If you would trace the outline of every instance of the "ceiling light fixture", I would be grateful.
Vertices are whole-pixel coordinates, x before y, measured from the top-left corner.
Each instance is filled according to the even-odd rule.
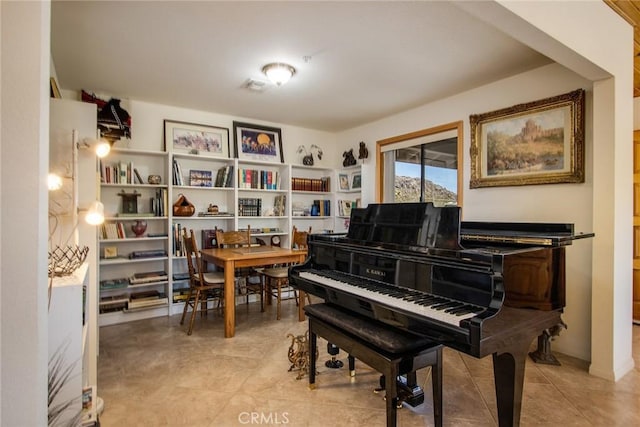
[[[292,66],[284,63],[272,63],[265,65],[262,69],[262,71],[275,85],[280,86],[284,84],[296,73],[296,69]]]

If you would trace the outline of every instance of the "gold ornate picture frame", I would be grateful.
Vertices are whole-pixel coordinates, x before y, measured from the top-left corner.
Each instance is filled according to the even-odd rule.
[[[580,89],[565,94],[533,102],[522,104],[499,110],[470,116],[471,134],[471,173],[470,188],[563,183],[580,183],[585,181],[584,164],[584,111],[585,91]]]

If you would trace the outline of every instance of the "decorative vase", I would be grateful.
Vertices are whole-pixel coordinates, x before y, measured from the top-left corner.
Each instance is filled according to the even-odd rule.
[[[131,228],[135,235],[135,237],[142,237],[145,232],[147,228],[147,224],[146,221],[141,220],[137,220],[135,224],[131,226]]]

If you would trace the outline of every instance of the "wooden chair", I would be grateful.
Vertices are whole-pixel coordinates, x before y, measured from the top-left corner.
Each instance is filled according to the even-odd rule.
[[[228,231],[226,232],[216,229],[216,240],[219,248],[230,247],[249,247],[251,244],[251,235],[250,226],[248,226],[247,230],[239,231]],[[255,294],[259,296],[260,300],[261,312],[264,312],[263,291],[262,281],[260,280],[256,283],[250,283],[250,277],[256,277],[256,272],[252,269],[239,269],[236,272],[236,277],[244,278],[244,284],[239,289],[240,293],[244,293],[246,296],[246,303],[248,306],[249,300],[249,295]]]
[[[281,320],[281,301],[295,298],[298,305],[298,295],[296,290],[289,286],[288,277],[289,266],[275,266],[272,268],[267,268],[258,270],[264,280],[263,286],[265,290],[265,294],[268,298],[267,303],[271,303],[271,297],[275,297],[277,302],[277,320]],[[299,231],[294,225],[292,233],[291,244],[292,249],[308,249],[308,236],[311,232],[311,227],[306,231]],[[288,298],[283,298],[283,292],[288,292],[294,295]],[[307,293],[307,298],[311,304],[310,296]]]
[[[190,282],[190,286],[180,323],[182,325],[185,319],[187,312],[190,306],[192,311],[187,334],[191,336],[193,328],[196,312],[206,313],[208,309],[208,299],[211,297],[218,299],[218,308],[223,297],[224,281],[224,275],[219,272],[204,272],[202,260],[197,244],[196,238],[193,229],[188,235],[185,227],[183,232],[184,252],[185,250]]]

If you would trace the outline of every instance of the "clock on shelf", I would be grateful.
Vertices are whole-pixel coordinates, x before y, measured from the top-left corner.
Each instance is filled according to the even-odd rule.
[[[281,241],[280,236],[276,235],[275,235],[271,237],[271,246],[280,247],[281,245]]]

